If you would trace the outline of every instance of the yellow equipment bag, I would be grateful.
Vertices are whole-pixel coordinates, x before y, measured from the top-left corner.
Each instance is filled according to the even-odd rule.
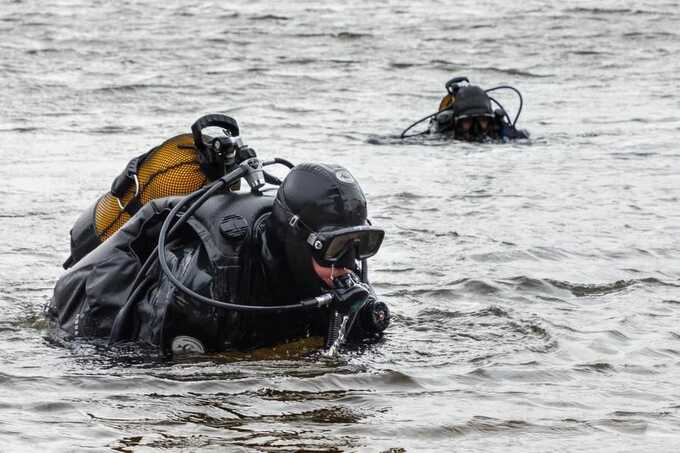
[[[158,198],[186,195],[221,177],[236,164],[237,151],[246,158],[253,152],[241,142],[238,122],[233,118],[220,114],[208,114],[198,119],[191,127],[192,133],[178,135],[130,161],[125,169],[112,183],[110,192],[101,197],[78,218],[71,231],[71,255],[62,266],[67,270],[117,231],[148,202]],[[202,133],[209,128],[220,128],[225,136],[215,137]],[[241,185],[237,182],[229,190],[237,190]]]
[[[205,169],[201,164],[192,134],[181,134],[168,140],[144,154],[131,160],[124,171],[114,180],[110,191],[100,198],[81,215],[70,232],[71,240],[71,255],[64,264],[64,268],[70,267],[112,235],[121,227],[144,205],[152,200],[164,197],[185,195],[200,189],[208,180]]]
[[[455,102],[455,98],[450,94],[448,94],[444,96],[440,102],[439,106],[438,111],[441,111],[449,107]]]
[[[200,166],[191,134],[183,134],[172,138],[145,154],[131,161],[126,171],[117,178],[112,186],[112,191],[102,197],[97,203],[95,214],[95,228],[97,236],[103,241],[112,235],[134,215],[140,208],[151,200],[164,197],[186,195],[199,189],[206,183],[207,179]],[[132,183],[124,184],[125,179]]]

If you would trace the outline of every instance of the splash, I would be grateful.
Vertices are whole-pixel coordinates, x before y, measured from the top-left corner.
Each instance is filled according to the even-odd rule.
[[[344,344],[346,331],[349,318],[349,315],[343,315],[339,325],[338,324],[338,319],[340,319],[340,314],[336,311],[334,314],[334,319],[331,324],[328,341],[329,346],[323,351],[322,355],[326,357],[335,357],[340,347]]]

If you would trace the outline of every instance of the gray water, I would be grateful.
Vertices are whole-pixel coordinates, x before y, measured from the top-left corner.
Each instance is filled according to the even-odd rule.
[[[680,133],[680,16],[676,2],[582,1],[470,2],[456,6],[437,0],[274,4],[254,1],[245,6],[187,2],[0,1],[0,451],[393,451],[494,451],[511,452],[674,451],[680,446],[680,310],[678,137]],[[245,139],[261,156],[340,163],[349,168],[367,192],[370,217],[388,232],[383,248],[371,262],[371,277],[379,294],[392,308],[393,322],[382,343],[331,358],[293,351],[164,361],[136,355],[122,356],[89,344],[55,345],[40,315],[68,253],[68,231],[79,212],[105,191],[128,159],[187,129],[201,114],[227,112],[240,120]],[[526,106],[518,124],[533,133],[529,143],[482,145],[396,137],[410,122],[433,111],[444,91],[444,81],[461,74],[482,85],[511,84],[523,91]],[[518,105],[512,96],[499,96],[511,112]]]

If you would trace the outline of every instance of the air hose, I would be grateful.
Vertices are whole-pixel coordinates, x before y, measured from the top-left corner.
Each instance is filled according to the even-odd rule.
[[[517,121],[521,113],[523,106],[523,98],[519,90],[511,86],[507,85],[501,85],[485,90],[487,94],[490,92],[502,89],[508,89],[514,91],[518,95],[519,99],[519,105],[514,121],[511,121],[507,113],[504,114],[513,127],[515,127]],[[495,99],[490,96],[488,97],[505,112],[506,112],[505,108]]]
[[[414,122],[409,126],[405,129],[404,129],[400,135],[401,139],[407,138],[414,137],[426,134],[429,131],[425,131],[418,133],[413,134],[406,136],[405,134],[411,129],[415,126],[437,115],[442,112],[449,110],[452,110],[453,106],[451,106],[434,113],[433,113],[422,118]]]

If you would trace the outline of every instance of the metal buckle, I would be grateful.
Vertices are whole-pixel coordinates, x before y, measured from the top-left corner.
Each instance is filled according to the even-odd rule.
[[[318,239],[318,235],[315,233],[311,233],[308,237],[306,242],[316,250],[321,250],[323,247],[323,243],[322,241]]]
[[[299,216],[295,215],[294,215],[290,218],[289,222],[289,226],[294,227],[296,227],[299,220]]]
[[[138,178],[136,174],[132,175],[134,182],[135,180],[135,192],[133,197],[138,197],[139,193],[140,186]],[[120,198],[114,196],[121,211],[125,210],[125,208],[122,204]]]

